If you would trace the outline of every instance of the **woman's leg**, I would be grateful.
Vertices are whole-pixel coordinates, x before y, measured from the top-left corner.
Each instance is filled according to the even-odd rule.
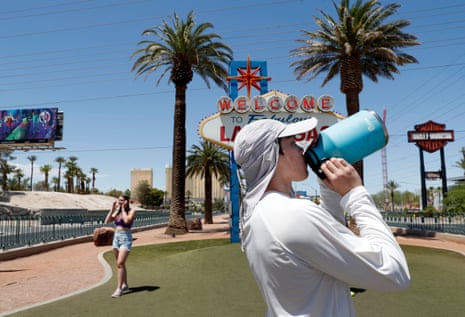
[[[114,257],[115,255],[115,260],[117,264],[117,273],[118,271],[118,263],[119,253],[119,249],[113,249]],[[121,288],[119,287],[119,283],[118,272],[117,274],[117,288]]]
[[[129,250],[123,248],[119,250],[118,255],[116,260],[117,262],[117,287],[118,289],[122,289],[123,285],[127,285],[127,272],[125,264],[127,258],[129,254]]]
[[[131,249],[132,245],[132,236],[130,232],[125,234],[121,233],[118,236],[118,243],[114,243],[114,253],[116,261],[117,269],[117,287],[115,291],[111,297],[117,297],[121,296],[124,290],[127,289],[127,272],[125,263]]]
[[[119,276],[119,271],[117,267],[117,287],[116,289],[112,295],[112,297],[117,297],[121,296],[122,292],[120,287]],[[115,258],[116,263],[118,263],[119,253],[120,253],[118,249],[116,248],[114,248],[113,251]]]

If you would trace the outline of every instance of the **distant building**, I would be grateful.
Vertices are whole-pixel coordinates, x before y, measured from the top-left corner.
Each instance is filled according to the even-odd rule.
[[[194,176],[192,177],[187,177],[185,187],[185,199],[189,200],[193,203],[203,203],[205,198],[204,187],[204,180],[199,176]],[[212,176],[212,200],[219,199],[223,200],[225,196],[225,191],[223,186],[218,180],[215,176]],[[172,194],[172,187],[171,189],[172,181],[171,182],[172,166],[165,166],[165,183],[166,199],[171,202]]]
[[[130,187],[131,193],[134,193],[138,185],[142,182],[146,181],[148,185],[151,189],[153,186],[153,170],[150,168],[133,168],[135,169],[131,169],[131,178],[130,176],[131,185]]]
[[[465,183],[465,176],[457,176],[459,177],[454,177],[446,179],[449,181],[453,181],[455,185],[461,185]]]

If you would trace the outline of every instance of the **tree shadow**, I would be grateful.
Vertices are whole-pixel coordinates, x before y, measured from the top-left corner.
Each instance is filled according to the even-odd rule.
[[[158,286],[149,286],[145,285],[147,286],[129,287],[129,288],[126,292],[125,290],[125,294],[129,294],[141,292],[147,291],[148,292],[152,292],[157,290],[161,288]]]

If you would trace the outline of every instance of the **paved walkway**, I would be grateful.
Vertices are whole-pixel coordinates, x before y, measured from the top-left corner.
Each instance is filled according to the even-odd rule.
[[[103,253],[111,250],[111,246],[97,247],[91,242],[68,246],[34,255],[0,263],[0,316],[39,305],[51,301],[86,291],[108,281],[112,275],[111,269],[103,258]],[[192,231],[187,234],[174,237],[164,234],[165,228],[144,231],[133,233],[134,241],[133,246],[162,243],[217,238],[229,238],[229,216],[222,215],[214,217],[214,224],[203,224],[203,231]]]
[[[90,242],[65,247],[39,254],[0,263],[0,316],[26,309],[65,297],[86,291],[108,281],[111,277],[112,271],[102,256],[104,252],[110,251],[112,247],[96,247]],[[214,219],[214,225],[203,225],[203,230],[173,237],[164,234],[165,228],[157,229],[134,233],[134,246],[181,241],[186,240],[220,238],[229,238],[229,216],[220,216]],[[402,236],[397,238],[400,244],[423,246],[452,250],[465,255],[465,242],[457,241],[452,241],[446,237],[427,238],[409,237]]]

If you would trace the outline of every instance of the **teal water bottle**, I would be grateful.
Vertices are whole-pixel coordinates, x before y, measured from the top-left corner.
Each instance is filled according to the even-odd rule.
[[[361,160],[365,157],[382,148],[388,143],[388,133],[383,121],[374,111],[368,110],[362,110],[342,120],[320,132],[316,144],[311,146],[304,154],[305,159],[307,163],[316,174],[321,178],[326,178],[320,168],[322,163],[332,157],[344,158],[347,162],[351,164]]]

